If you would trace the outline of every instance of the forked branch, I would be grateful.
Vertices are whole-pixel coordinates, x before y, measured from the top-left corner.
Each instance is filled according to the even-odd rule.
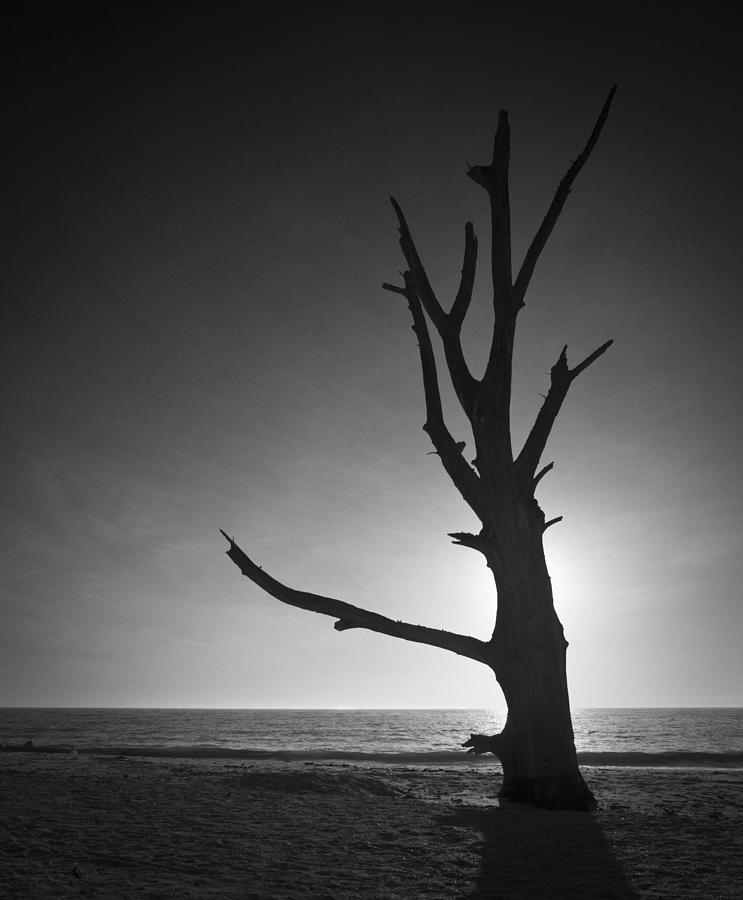
[[[398,219],[400,236],[400,245],[409,268],[413,286],[423,308],[440,335],[448,368],[454,389],[462,407],[467,414],[471,413],[478,384],[469,371],[462,349],[460,335],[463,319],[470,301],[475,270],[477,244],[471,224],[466,229],[465,258],[460,286],[450,315],[444,311],[433,290],[419,255],[403,212],[396,199],[389,197]]]
[[[336,618],[335,629],[339,631],[360,628],[418,643],[438,647],[475,660],[485,661],[489,645],[473,637],[393,620],[381,615],[332,598],[293,589],[279,582],[254,563],[225,531],[219,530],[229,543],[228,556],[244,575],[265,591],[280,601],[289,605]]]
[[[539,479],[534,474],[556,418],[571,384],[574,379],[605,352],[612,344],[614,340],[609,340],[599,347],[573,369],[568,368],[566,352],[567,346],[563,347],[560,356],[551,370],[551,382],[549,390],[525,443],[515,462],[518,477],[525,490],[529,484],[532,493]],[[548,471],[551,465],[540,471],[539,478]]]
[[[479,475],[467,464],[462,454],[462,445],[454,440],[444,421],[435,357],[425,316],[410,272],[403,273],[404,288],[386,283],[382,285],[384,289],[406,297],[413,321],[413,330],[418,340],[423,380],[426,409],[426,421],[423,427],[430,438],[445,470],[464,499],[479,517],[482,513],[482,505]]]

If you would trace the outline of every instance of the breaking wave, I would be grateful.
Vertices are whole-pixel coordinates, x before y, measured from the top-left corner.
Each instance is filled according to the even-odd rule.
[[[63,753],[93,755],[185,759],[222,759],[306,762],[344,761],[370,764],[421,765],[497,764],[497,759],[490,754],[476,756],[460,751],[436,751],[370,752],[328,749],[296,750],[268,750],[244,748],[230,748],[208,745],[168,746],[110,746],[36,745],[29,741],[24,744],[0,745],[0,752],[56,754]],[[743,768],[743,752],[721,752],[675,751],[653,752],[627,751],[578,751],[578,763],[583,766],[699,768]]]

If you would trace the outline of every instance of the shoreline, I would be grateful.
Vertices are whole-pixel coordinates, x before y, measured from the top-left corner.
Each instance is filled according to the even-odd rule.
[[[37,753],[0,753],[0,894],[7,898],[96,897],[262,898],[355,897],[738,897],[743,879],[743,771],[727,768],[581,767],[599,805],[596,813],[550,812],[496,801],[501,769],[496,762],[448,765],[266,760]]]
[[[500,764],[491,754],[475,755],[458,750],[446,751],[427,751],[369,752],[313,749],[299,750],[274,750],[224,747],[212,745],[127,745],[79,746],[71,744],[36,745],[30,740],[22,744],[0,744],[0,753],[25,753],[48,755],[58,754],[204,760],[211,759],[223,759],[260,761],[307,762],[404,765],[419,764],[436,764],[450,766]],[[682,768],[686,769],[709,768],[723,768],[743,771],[743,752],[669,751],[646,752],[640,751],[583,751],[576,753],[581,768],[599,767]]]

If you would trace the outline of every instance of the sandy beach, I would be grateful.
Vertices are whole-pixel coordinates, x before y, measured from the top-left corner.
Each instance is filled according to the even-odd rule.
[[[405,766],[124,757],[75,754],[0,753],[0,896],[9,898],[94,897],[198,898],[629,897],[740,897],[743,892],[743,770],[586,767],[584,773],[599,801],[597,813],[549,812],[514,805],[499,807],[495,798],[498,784],[497,765]]]

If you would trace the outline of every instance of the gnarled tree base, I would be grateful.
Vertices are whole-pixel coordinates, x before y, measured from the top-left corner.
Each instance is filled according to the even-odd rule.
[[[473,735],[461,745],[468,748],[468,752],[477,754],[492,753],[499,758],[504,766],[503,782],[498,798],[514,802],[526,802],[543,809],[565,809],[588,811],[595,809],[596,801],[578,769],[573,773],[543,777],[522,777],[509,775],[500,753],[503,743],[503,735]]]

